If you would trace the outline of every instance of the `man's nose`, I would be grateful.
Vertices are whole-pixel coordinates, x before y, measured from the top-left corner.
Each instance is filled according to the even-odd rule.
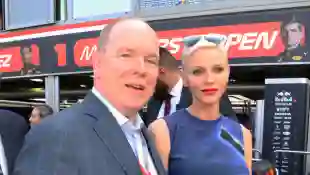
[[[145,59],[142,57],[140,57],[137,62],[137,63],[136,67],[139,72],[141,73],[145,73],[146,71]]]

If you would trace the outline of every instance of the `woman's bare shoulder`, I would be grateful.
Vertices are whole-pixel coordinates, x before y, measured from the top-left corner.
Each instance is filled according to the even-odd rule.
[[[168,135],[169,138],[169,131],[166,121],[163,119],[158,119],[156,120],[150,124],[148,128],[151,133],[153,133],[156,137],[156,135],[160,135],[165,134],[163,135]]]

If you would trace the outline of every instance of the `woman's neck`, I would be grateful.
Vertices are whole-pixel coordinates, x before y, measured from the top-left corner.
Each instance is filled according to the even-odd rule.
[[[193,116],[195,116],[202,120],[216,120],[220,117],[219,104],[219,103],[207,105],[205,104],[203,104],[197,101],[193,101],[193,103],[189,108],[189,110]]]

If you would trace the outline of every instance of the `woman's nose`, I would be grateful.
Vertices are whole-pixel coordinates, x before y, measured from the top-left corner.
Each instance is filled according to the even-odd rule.
[[[214,82],[214,77],[213,73],[208,72],[205,74],[207,74],[205,79],[205,83],[209,84]]]

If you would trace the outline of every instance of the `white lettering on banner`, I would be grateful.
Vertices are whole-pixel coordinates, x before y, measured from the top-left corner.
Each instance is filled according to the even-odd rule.
[[[167,48],[168,47],[172,48],[170,49],[169,50],[171,54],[175,54],[179,51],[181,47],[180,46],[180,41],[181,43],[183,39],[181,38],[174,38],[170,39],[160,39],[159,41],[161,45],[161,47]]]
[[[257,32],[252,32],[241,34],[236,33],[230,34],[228,35],[226,45],[225,43],[225,48],[239,45],[238,50],[256,50],[261,47],[267,50],[271,49],[274,45],[276,40],[279,35],[279,31],[273,31],[270,37],[270,33],[268,32],[263,32],[259,33]]]
[[[11,65],[11,61],[12,55],[0,55],[0,68],[9,68]]]
[[[258,32],[255,32],[251,33],[246,33],[244,34],[240,43],[239,50],[252,50],[253,48],[253,44],[255,43],[257,35],[258,35]],[[255,46],[258,46],[258,44],[255,44]]]
[[[227,40],[225,46],[227,48],[232,47],[230,46],[238,45],[241,41],[243,37],[242,38],[242,34],[230,34],[227,38]]]
[[[91,45],[93,46],[85,46],[82,53],[80,57],[80,60],[91,60],[92,54],[97,50],[97,46],[95,45]]]
[[[272,32],[250,32],[242,34],[240,33],[234,33],[228,34],[227,38],[227,42],[225,43],[225,47],[228,48],[235,46],[238,46],[238,50],[256,50],[260,48],[263,48],[267,50],[272,49],[275,43],[277,38],[279,35],[279,31],[274,31]],[[165,47],[166,48],[173,54],[179,52],[180,48],[180,43],[182,42],[182,38],[174,38],[170,39],[162,38],[160,41],[161,47]]]

